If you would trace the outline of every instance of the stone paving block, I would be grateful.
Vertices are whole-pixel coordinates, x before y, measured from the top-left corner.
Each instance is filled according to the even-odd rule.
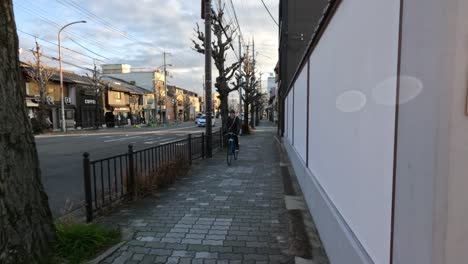
[[[228,230],[233,227],[227,226],[221,226],[215,225],[217,226],[212,226],[211,229],[214,230]]]
[[[236,240],[238,241],[225,241],[223,242],[225,246],[240,246],[240,247],[244,246],[244,247],[246,246],[246,242],[244,241],[240,241]]]
[[[165,237],[168,238],[183,238],[185,237],[185,233],[167,233]],[[161,239],[162,242],[167,242],[162,240],[164,239]]]
[[[153,264],[155,259],[155,256],[151,255],[145,255],[142,260],[141,260],[139,264]]]
[[[177,238],[167,237],[166,238],[162,238],[161,241],[161,242],[172,243],[181,243],[182,239],[181,238]]]
[[[172,250],[164,249],[151,249],[150,252],[150,254],[160,256],[168,256],[172,255]]]
[[[133,246],[129,247],[129,248],[127,252],[140,253],[146,254],[149,253],[150,249],[150,248],[143,247],[139,246]]]
[[[192,258],[180,258],[179,260],[179,264],[191,264],[192,262]]]
[[[173,228],[169,231],[172,233],[187,233],[189,232],[189,228]]]
[[[228,252],[233,252],[233,248],[229,246],[211,246],[210,249],[211,252],[219,252],[223,253]]]
[[[207,240],[225,240],[226,238],[226,236],[224,235],[218,235],[208,234],[206,237]]]
[[[210,229],[192,229],[188,232],[190,233],[197,234],[208,234],[209,230]]]
[[[206,235],[202,234],[194,234],[188,233],[190,234],[186,234],[185,238],[192,239],[204,239]]]
[[[131,252],[122,252],[117,258],[116,257],[112,263],[119,264],[123,264],[132,257],[133,253]]]
[[[245,260],[252,260],[261,261],[261,260],[265,261],[269,259],[268,256],[268,255],[252,254],[245,254],[244,257]]]
[[[132,258],[132,260],[134,260],[138,261],[143,260],[143,259],[145,255],[146,254],[134,254]]]
[[[168,258],[167,256],[158,256],[157,258],[156,256],[155,263],[166,263]]]
[[[203,245],[207,245],[218,246],[223,245],[223,241],[221,240],[212,240],[206,239],[204,240],[203,241]]]
[[[178,264],[178,263],[180,259],[179,257],[170,257],[168,258],[166,263],[169,264]]]
[[[208,252],[196,252],[195,257],[195,258],[200,259],[198,258],[209,259],[217,259],[218,257],[218,253]]]
[[[195,244],[197,245],[202,244],[202,239],[196,239],[184,238],[186,239],[182,239],[182,243],[185,244]]]
[[[255,248],[243,247],[233,247],[233,252],[236,253],[244,253],[242,254],[251,253],[257,253]]]
[[[179,250],[174,250],[172,254],[172,256],[177,257],[186,257],[188,258],[193,257],[195,256],[195,252],[191,251]]]
[[[241,260],[243,259],[243,255],[242,254],[234,253],[220,253],[219,256],[220,259],[233,260]]]
[[[211,235],[227,235],[228,233],[228,231],[226,230],[221,230],[213,229],[211,230],[210,230],[208,234]]]
[[[268,243],[264,242],[247,242],[246,245],[248,247],[268,247]]]
[[[164,248],[168,249],[181,250],[186,250],[188,246],[187,244],[171,243],[167,243],[166,247]]]
[[[160,248],[158,249],[165,248],[167,245],[167,243],[159,242],[147,242],[145,245],[145,247],[150,248]]]

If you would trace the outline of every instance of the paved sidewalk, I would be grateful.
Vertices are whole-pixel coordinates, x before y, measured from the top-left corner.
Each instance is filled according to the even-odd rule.
[[[116,251],[100,263],[282,263],[287,263],[292,259],[288,254],[288,228],[279,158],[275,144],[274,134],[276,127],[258,127],[254,135],[240,138],[241,150],[239,160],[233,162],[231,168],[226,165],[224,152],[217,153],[213,159],[201,161],[193,166],[189,176],[180,180],[171,188],[162,191],[160,198],[148,198],[132,204],[100,220],[104,224],[113,226],[117,225],[131,230],[132,237]]]

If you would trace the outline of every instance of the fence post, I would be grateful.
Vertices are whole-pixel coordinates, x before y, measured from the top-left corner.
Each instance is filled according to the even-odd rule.
[[[128,149],[129,165],[128,163],[129,168],[128,191],[131,198],[134,198],[135,192],[135,179],[134,160],[134,156],[133,145],[131,144],[128,145]]]
[[[189,161],[189,165],[192,165],[192,135],[190,134],[188,134],[188,149]]]
[[[84,177],[85,197],[86,220],[88,223],[93,221],[93,217],[92,198],[91,181],[90,168],[90,164],[89,153],[85,152],[83,155],[83,161]]]
[[[201,142],[201,147],[202,159],[206,158],[205,157],[205,135],[202,131]]]

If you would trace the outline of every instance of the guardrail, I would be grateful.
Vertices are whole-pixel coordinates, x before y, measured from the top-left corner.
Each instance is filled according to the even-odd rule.
[[[138,185],[149,181],[151,176],[157,174],[160,168],[177,160],[181,159],[191,165],[193,160],[205,158],[205,147],[206,137],[203,132],[200,136],[194,136],[190,134],[184,139],[179,140],[139,150],[134,150],[132,145],[128,145],[128,152],[102,159],[90,160],[90,153],[84,153],[83,158],[86,218],[87,222],[91,222],[96,213],[115,204],[125,199],[133,199],[137,193]],[[213,148],[220,148],[222,145],[222,132],[219,130],[212,134],[213,144]]]

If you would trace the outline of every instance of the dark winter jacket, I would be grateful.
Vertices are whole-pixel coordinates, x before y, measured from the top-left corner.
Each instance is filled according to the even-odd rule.
[[[240,122],[238,117],[237,116],[233,118],[229,117],[228,116],[227,125],[226,129],[227,129],[226,133],[230,133],[231,132],[237,134],[239,134],[240,130]]]

